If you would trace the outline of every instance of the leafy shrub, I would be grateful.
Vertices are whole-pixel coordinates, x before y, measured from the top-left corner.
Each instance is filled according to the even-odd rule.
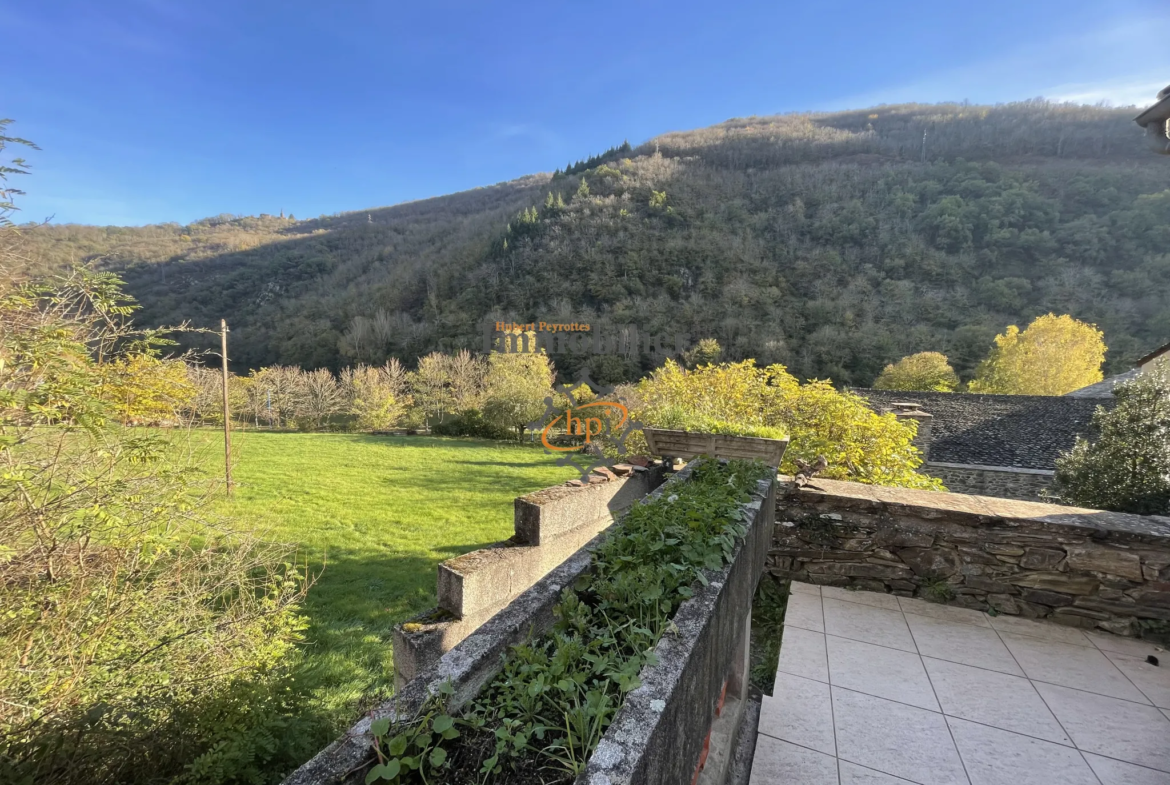
[[[703,415],[692,414],[680,407],[669,407],[662,410],[656,418],[655,426],[667,429],[738,436],[745,436],[774,439],[783,439],[787,437],[786,432],[779,428],[765,425],[733,423]]]
[[[1093,440],[1079,436],[1072,450],[1057,459],[1053,491],[1066,503],[1095,508],[1142,514],[1170,514],[1170,363],[1162,362],[1153,369],[1115,388],[1116,406],[1110,410],[1098,406],[1091,423]]]
[[[829,464],[821,476],[889,486],[942,489],[939,480],[915,472],[923,460],[913,441],[915,426],[899,422],[893,414],[880,415],[873,412],[859,395],[835,390],[829,382],[815,380],[803,385],[780,364],[759,368],[753,360],[704,366],[688,370],[670,360],[634,387],[621,391],[632,417],[645,425],[774,437],[785,433],[790,440],[781,469],[790,473],[797,471],[796,459],[812,463],[822,454]]]
[[[431,430],[433,434],[442,436],[467,437],[501,440],[515,440],[515,434],[511,430],[496,423],[486,420],[482,412],[477,409],[468,409],[433,426]]]
[[[305,585],[284,548],[274,548],[200,517],[196,472],[188,462],[182,436],[122,427],[120,418],[133,411],[169,419],[162,402],[187,405],[171,393],[187,376],[164,372],[153,389],[149,373],[133,373],[131,385],[119,384],[125,369],[174,368],[158,357],[159,336],[130,330],[126,321],[131,309],[114,276],[80,270],[47,286],[0,281],[0,704],[0,780],[35,783],[130,783],[166,781],[182,774],[188,765],[219,760],[214,782],[267,782],[283,764],[274,762],[286,747],[273,720],[283,710],[278,685],[304,624],[296,609]],[[188,768],[192,783],[213,781]]]

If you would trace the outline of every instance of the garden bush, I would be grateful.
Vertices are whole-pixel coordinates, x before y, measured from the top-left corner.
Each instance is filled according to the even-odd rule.
[[[471,437],[507,441],[516,441],[516,433],[509,428],[486,419],[481,411],[477,409],[468,409],[433,426],[430,431],[435,435],[461,437]]]
[[[1154,368],[1115,388],[1116,405],[1110,409],[1098,406],[1091,421],[1091,438],[1079,437],[1071,450],[1057,460],[1054,491],[1064,503],[1109,510],[1149,515],[1170,515],[1170,363],[1161,362]]]
[[[281,717],[290,714],[285,678],[304,624],[296,608],[306,586],[287,549],[267,545],[201,515],[200,488],[207,483],[192,466],[182,433],[124,427],[122,420],[175,418],[191,394],[181,362],[161,357],[165,336],[131,329],[127,321],[133,307],[114,276],[82,270],[42,285],[0,279],[0,782],[35,783],[266,783],[288,764],[298,737]]]
[[[912,443],[916,426],[899,422],[893,414],[878,415],[859,395],[834,389],[828,381],[814,380],[802,384],[781,365],[758,367],[753,360],[697,367],[689,370],[668,359],[663,366],[634,386],[620,388],[620,394],[635,420],[651,426],[775,438],[786,436],[791,440],[780,470],[794,474],[799,459],[811,464],[822,454],[829,464],[822,476],[879,485],[943,490],[941,481],[914,471],[923,463],[922,455]],[[645,448],[645,443],[632,438],[626,444],[636,450]]]

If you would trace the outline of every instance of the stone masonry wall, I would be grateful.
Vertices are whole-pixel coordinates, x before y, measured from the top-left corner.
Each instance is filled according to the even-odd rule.
[[[1054,472],[1049,471],[928,462],[923,467],[924,473],[942,480],[947,489],[954,493],[981,495],[1020,500],[1050,502],[1043,494],[1052,484]]]
[[[888,488],[817,479],[814,486],[798,489],[790,483],[780,487],[773,541],[767,569],[778,578],[915,596],[979,610],[1050,620],[1079,628],[1101,628],[1122,635],[1154,634],[1170,630],[1170,517],[1132,515],[979,496]]]

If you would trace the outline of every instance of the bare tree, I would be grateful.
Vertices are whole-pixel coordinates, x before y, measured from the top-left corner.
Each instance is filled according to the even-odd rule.
[[[446,358],[447,371],[452,409],[458,412],[481,408],[486,394],[485,381],[488,364],[465,349]]]
[[[328,417],[341,411],[345,397],[333,374],[328,369],[318,369],[310,372],[302,372],[303,404],[304,413],[315,429],[320,429]]]

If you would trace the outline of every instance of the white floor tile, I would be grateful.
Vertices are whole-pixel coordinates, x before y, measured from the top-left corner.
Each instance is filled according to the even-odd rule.
[[[838,785],[837,760],[831,756],[826,755],[765,736],[760,736],[757,741],[749,785]]]
[[[792,583],[774,693],[763,700],[751,785],[1102,785],[1170,785],[1170,655],[1147,642],[1006,616],[992,617],[973,611],[880,594]],[[1163,659],[1162,668],[1144,662],[1150,652]]]
[[[904,612],[952,622],[970,624],[987,628],[992,627],[987,614],[973,609],[961,608],[929,602],[921,599],[899,597],[899,603]]]
[[[1135,656],[1112,652],[1104,652],[1110,660],[1155,706],[1170,709],[1170,660],[1157,666],[1146,662],[1145,656]]]
[[[834,687],[841,687],[935,711],[941,710],[921,659],[917,654],[832,636],[827,637],[830,680]]]
[[[846,761],[839,761],[840,785],[914,785],[911,781],[896,777],[869,769]]]
[[[1139,657],[1143,659],[1152,653],[1160,659],[1167,654],[1165,648],[1146,640],[1131,638],[1099,632],[1087,632],[1086,635],[1091,642],[1103,651],[1115,652]]]
[[[1025,675],[995,630],[967,624],[959,624],[930,617],[906,614],[906,618],[919,651],[922,655],[1020,676]]]
[[[1096,777],[1077,749],[954,718],[947,718],[971,785],[1051,785],[1056,782],[1065,785],[1098,785]]]
[[[800,593],[793,593],[788,596],[784,620],[785,626],[793,626],[816,632],[825,632],[822,608],[822,601],[819,595]]]
[[[833,688],[832,693],[839,754],[842,759],[923,785],[954,785],[968,782],[943,715],[843,689]]]
[[[1012,616],[1001,615],[993,617],[988,617],[990,624],[999,631],[1076,645],[1091,646],[1091,642],[1082,631],[1050,622],[1035,621]]]
[[[818,596],[820,595],[820,586],[813,584],[806,583],[795,581],[791,581],[790,586],[789,593],[795,593],[810,594]]]
[[[828,598],[860,604],[884,609],[897,611],[901,610],[897,597],[890,594],[867,591],[859,591],[827,586],[822,588],[821,598]]]
[[[829,678],[826,651],[826,636],[822,633],[814,632],[797,627],[784,627],[777,671],[823,682],[828,682]]]
[[[916,649],[903,615],[900,611],[891,611],[839,600],[823,599],[825,631],[829,634],[916,653]]]
[[[760,733],[830,755],[836,755],[832,710],[829,686],[824,683],[778,672],[772,696],[764,696],[758,728]]]
[[[1102,785],[1170,785],[1170,773],[1163,772],[1107,758],[1089,753],[1085,753],[1085,757],[1100,781]]]
[[[1030,682],[1024,678],[950,662],[924,657],[924,663],[944,714],[1069,746],[1072,742]]]
[[[1170,772],[1170,720],[1153,706],[1142,705],[1100,695],[1048,684],[1039,683],[1035,685],[1046,703],[1078,748],[1090,752],[1160,770]]]
[[[1030,679],[1088,691],[1141,703],[1150,702],[1097,647],[1079,646],[1013,634],[1001,633],[1001,638]]]

